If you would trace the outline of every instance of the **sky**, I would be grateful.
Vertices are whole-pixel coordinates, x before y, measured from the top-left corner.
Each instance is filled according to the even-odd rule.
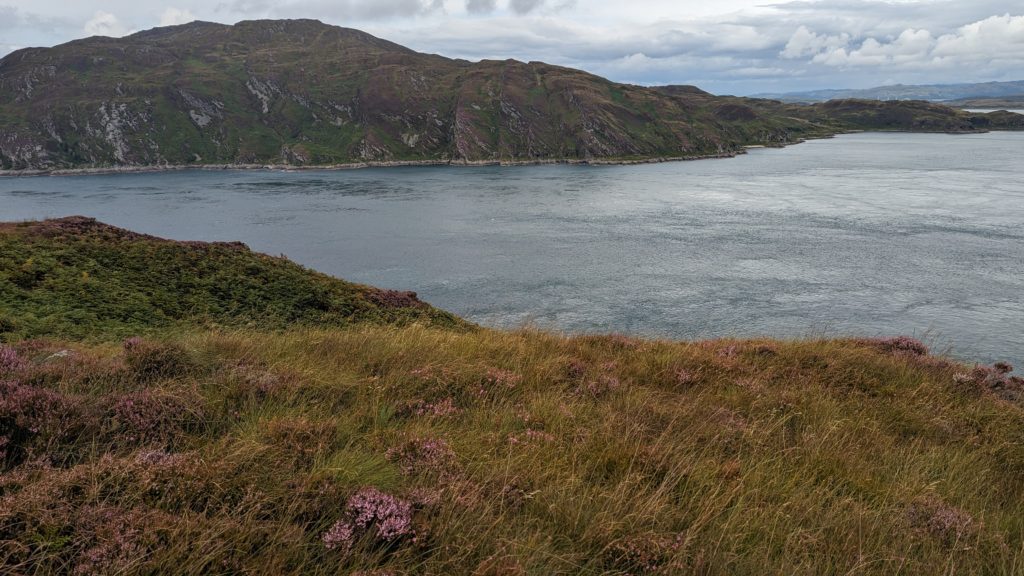
[[[525,61],[538,60],[582,69],[622,82],[641,84],[693,84],[715,93],[743,95],[827,88],[860,88],[899,83],[910,84],[1024,80],[1024,0],[365,0],[0,0],[0,55],[28,46],[49,46],[92,35],[120,36],[162,25],[182,24],[196,19],[226,23],[263,18],[315,18],[327,23],[357,28],[420,51],[471,60],[513,58]]]

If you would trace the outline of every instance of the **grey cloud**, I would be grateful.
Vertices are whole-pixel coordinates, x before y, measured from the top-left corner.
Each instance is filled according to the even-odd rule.
[[[518,14],[526,14],[538,8],[544,4],[544,0],[510,0],[509,7],[512,11]]]
[[[289,2],[272,2],[265,0],[235,0],[217,5],[217,11],[232,14],[240,14],[247,18],[267,17],[278,18],[296,18],[301,17],[321,19],[332,19],[343,23],[348,20],[363,21],[370,21],[421,16],[444,10],[444,0],[300,0]]]
[[[270,12],[274,4],[266,0],[236,0],[232,2],[222,2],[217,5],[215,9],[218,12],[232,12],[250,15],[264,14]]]
[[[469,13],[474,14],[485,14],[493,12],[496,8],[497,4],[497,0],[466,0],[466,8]]]
[[[60,18],[43,16],[24,11],[9,5],[0,5],[0,30],[31,30],[52,32],[67,26],[67,22]]]
[[[292,6],[312,15],[320,15],[332,17],[360,20],[377,20],[419,16],[443,9],[443,0],[349,0],[341,1],[298,2]]]

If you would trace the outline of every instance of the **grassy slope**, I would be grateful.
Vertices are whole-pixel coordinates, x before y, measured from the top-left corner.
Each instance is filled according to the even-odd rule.
[[[23,341],[0,350],[0,453],[0,572],[47,573],[574,574],[1021,574],[1024,569],[1024,416],[1017,381],[994,369],[973,370],[927,355],[911,341],[723,341],[687,343],[636,340],[617,336],[564,337],[530,331],[450,330],[424,324],[399,326],[365,322],[338,328],[293,328],[283,331],[187,329],[127,342]]]
[[[57,220],[0,225],[0,338],[21,338],[45,335],[77,338],[127,336],[174,327],[202,325],[242,326],[255,324],[270,329],[299,324],[340,326],[359,321],[398,322],[421,321],[454,327],[463,323],[458,318],[420,303],[414,296],[348,283],[306,269],[283,259],[252,252],[242,244],[172,242],[112,227],[87,218],[74,217]]]

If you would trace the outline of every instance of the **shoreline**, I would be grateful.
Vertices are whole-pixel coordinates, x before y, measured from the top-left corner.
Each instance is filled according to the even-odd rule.
[[[0,178],[40,177],[45,176],[78,176],[157,173],[188,171],[280,171],[286,172],[358,170],[376,168],[419,167],[478,167],[497,166],[504,167],[558,165],[583,166],[625,166],[735,158],[755,149],[780,149],[814,140],[832,139],[841,135],[871,132],[904,132],[914,134],[943,134],[954,135],[988,133],[994,130],[982,130],[958,132],[917,132],[849,129],[831,134],[803,138],[780,144],[757,144],[741,145],[737,150],[713,154],[682,156],[663,156],[644,158],[575,158],[516,160],[411,160],[369,161],[320,165],[298,165],[257,163],[235,164],[191,164],[137,165],[79,168],[0,170]]]
[[[553,165],[600,166],[656,164],[660,163],[732,158],[746,153],[747,149],[767,146],[745,146],[740,150],[717,154],[671,157],[658,157],[631,159],[577,159],[573,158],[524,160],[485,160],[463,161],[441,160],[417,160],[373,161],[320,165],[262,164],[183,164],[97,167],[42,170],[0,170],[0,177],[14,178],[22,177],[101,175],[175,172],[192,170],[199,171],[335,171],[405,167],[474,167],[497,166],[503,167]]]

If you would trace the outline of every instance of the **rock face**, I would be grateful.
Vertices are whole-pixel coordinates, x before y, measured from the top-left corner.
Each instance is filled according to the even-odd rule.
[[[119,39],[94,37],[51,48],[22,49],[0,60],[0,170],[46,170],[95,167],[238,164],[328,165],[369,162],[469,162],[671,158],[734,154],[750,144],[779,145],[840,131],[843,126],[821,107],[792,107],[774,101],[716,97],[690,86],[647,88],[618,84],[584,72],[536,62],[486,61],[475,63],[419,53],[356,30],[335,27],[308,20],[242,22],[233,26],[199,22],[150,30]],[[966,114],[946,109],[928,129],[951,130],[977,129]]]

